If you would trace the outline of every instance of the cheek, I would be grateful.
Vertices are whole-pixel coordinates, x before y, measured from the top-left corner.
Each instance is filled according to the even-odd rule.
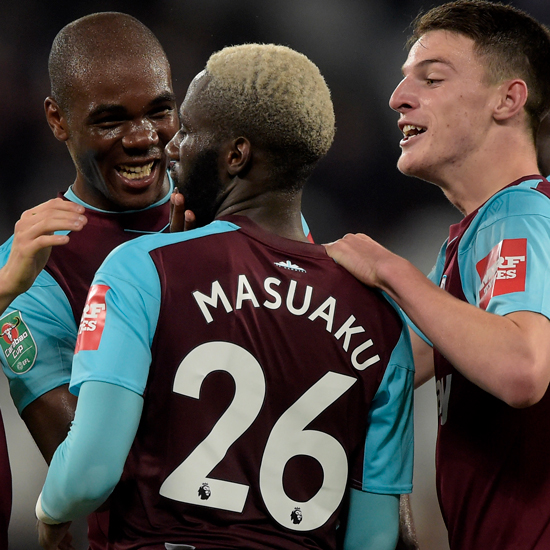
[[[161,142],[162,142],[165,147],[169,143],[179,130],[179,123],[176,118],[157,125],[156,130]]]

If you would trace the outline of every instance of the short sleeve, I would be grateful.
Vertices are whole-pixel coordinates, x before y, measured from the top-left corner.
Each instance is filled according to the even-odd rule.
[[[512,193],[506,193],[499,197],[483,215],[475,234],[475,239],[459,257],[459,263],[463,279],[463,290],[469,301],[479,307],[495,314],[505,315],[515,311],[530,311],[541,313],[550,319],[550,278],[548,274],[550,267],[550,200],[541,193],[531,189],[525,189]],[[494,212],[505,213],[498,216],[490,214]]]
[[[46,271],[42,271],[31,288],[25,293],[16,298],[0,319],[0,325],[2,333],[0,344],[2,351],[0,358],[4,372],[8,379],[12,398],[20,414],[26,406],[42,395],[53,389],[69,383],[77,330],[76,323],[68,299],[63,291],[52,277]]]
[[[160,282],[157,270],[148,253],[132,242],[119,247],[109,255],[95,277],[89,292],[79,329],[70,387],[71,392],[77,394],[82,383],[86,381],[108,382],[129,389],[140,395],[144,394],[151,360],[151,348],[160,309]]]
[[[369,426],[366,438],[362,485],[364,491],[383,494],[396,494],[411,493],[412,487],[414,440],[413,413],[414,366],[407,327],[404,326],[401,336],[392,354],[380,386],[374,398],[369,415]]]

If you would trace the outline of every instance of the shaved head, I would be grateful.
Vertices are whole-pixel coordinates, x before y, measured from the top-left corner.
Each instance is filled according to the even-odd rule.
[[[98,66],[103,69],[107,68],[113,72],[122,67],[132,67],[136,59],[168,67],[168,62],[165,52],[155,35],[142,23],[130,15],[116,12],[102,12],[83,17],[67,25],[59,32],[54,40],[50,54],[48,67],[51,85],[51,96],[63,110],[70,111],[72,90],[93,73]]]

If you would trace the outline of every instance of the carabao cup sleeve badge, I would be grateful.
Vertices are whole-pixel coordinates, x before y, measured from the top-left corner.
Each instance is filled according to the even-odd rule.
[[[16,374],[23,374],[29,371],[35,363],[37,353],[37,349],[35,341],[29,329],[23,320],[22,315],[20,311],[14,311],[0,318],[0,345],[9,368]]]

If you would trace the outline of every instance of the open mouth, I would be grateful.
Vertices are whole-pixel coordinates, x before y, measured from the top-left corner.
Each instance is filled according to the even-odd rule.
[[[419,135],[423,133],[427,130],[426,128],[408,124],[407,124],[403,127],[402,131],[404,136],[403,141],[406,141],[415,136]]]
[[[125,178],[129,180],[138,180],[146,178],[150,176],[155,163],[155,160],[150,162],[142,165],[137,166],[125,165],[120,165],[116,168],[120,175]]]

